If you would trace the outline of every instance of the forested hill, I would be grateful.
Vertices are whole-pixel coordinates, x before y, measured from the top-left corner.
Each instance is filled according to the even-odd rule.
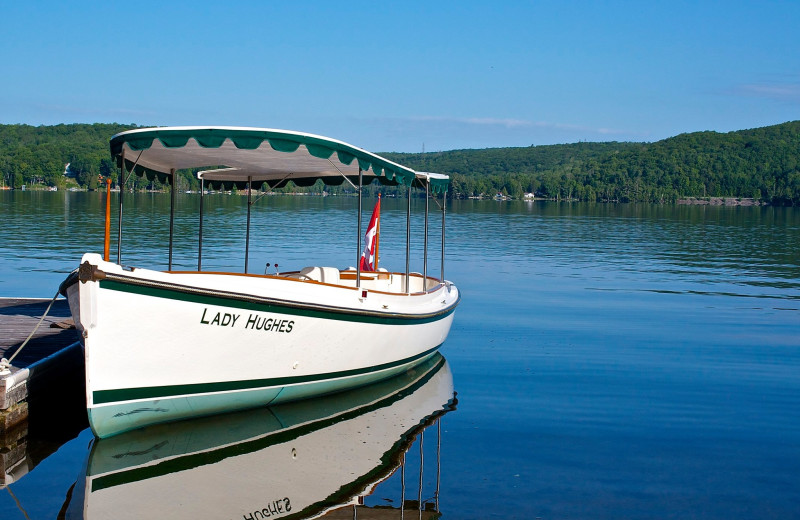
[[[800,204],[800,120],[773,126],[725,133],[707,131],[685,134],[652,143],[581,143],[558,145],[454,151],[419,154],[382,154],[389,158],[418,170],[445,173],[453,176],[453,192],[459,196],[493,195],[499,192],[516,198],[527,192],[550,198],[608,201],[672,202],[681,197],[731,197],[754,198],[777,204]]]
[[[451,174],[453,181],[450,196],[462,197],[503,194],[519,199],[525,193],[535,193],[538,197],[599,201],[642,202],[672,202],[682,197],[730,197],[753,198],[776,204],[800,204],[800,120],[773,126],[725,133],[709,132],[690,133],[651,143],[606,142],[438,152],[419,154],[383,153],[386,157],[419,170]],[[114,124],[72,124],[54,126],[0,125],[0,171],[4,185],[14,187],[39,184],[63,187],[66,182],[76,182],[81,186],[96,187],[98,174],[117,176],[107,149],[110,135],[137,126]],[[66,162],[70,164],[71,179],[63,175]],[[193,179],[187,174],[182,182],[190,183]],[[148,181],[136,180],[141,187]]]
[[[95,188],[98,184],[98,175],[116,175],[116,169],[109,153],[109,138],[116,133],[136,127],[136,125],[106,124],[63,124],[54,126],[0,125],[0,170],[5,186],[18,187],[25,185],[31,187],[41,184],[63,188],[68,179],[64,176],[65,166],[69,163],[70,173],[80,186]]]

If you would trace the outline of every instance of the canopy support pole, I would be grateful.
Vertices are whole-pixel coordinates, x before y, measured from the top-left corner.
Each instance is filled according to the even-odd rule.
[[[423,292],[427,292],[427,270],[428,248],[428,238],[429,216],[429,181],[426,181],[425,188],[425,208],[424,231],[424,241],[423,264]]]
[[[199,239],[198,244],[198,263],[197,270],[201,272],[202,260],[202,248],[203,226],[204,199],[204,179],[201,178],[201,187],[200,210],[199,231],[198,235]]]
[[[247,192],[247,214],[246,237],[245,260],[244,273],[247,274],[248,272],[249,250],[250,236],[251,212],[252,198],[251,192],[252,184],[252,176],[248,176]]]
[[[121,162],[119,186],[120,191],[119,202],[118,229],[118,240],[117,263],[122,266],[121,259],[122,224],[123,210],[123,197],[124,189],[127,179],[125,176],[125,150],[123,146],[121,153]],[[141,150],[129,173],[133,173],[144,151],[145,150]]]
[[[173,257],[174,231],[174,215],[175,205],[176,187],[175,170],[173,167],[170,171],[171,190],[170,195],[170,214],[169,237],[169,248],[168,271],[172,271]]]
[[[445,229],[446,207],[446,189],[443,193],[442,210],[442,230],[441,259],[441,267],[440,276],[443,284],[445,280]]]
[[[118,225],[118,236],[117,259],[117,263],[121,266],[121,252],[122,230],[123,203],[123,199],[125,176],[125,149],[123,145],[121,153],[120,177],[118,181],[119,189],[119,202]]]
[[[410,244],[411,240],[410,236],[411,218],[411,186],[409,186],[407,192],[407,216],[406,251],[406,259],[405,282],[405,292],[410,295]]]
[[[359,178],[358,191],[358,202],[357,247],[357,256],[356,271],[357,269],[356,287],[360,289],[361,275],[361,241],[362,219],[362,189],[363,185],[362,170],[359,164],[359,173],[358,180]]]

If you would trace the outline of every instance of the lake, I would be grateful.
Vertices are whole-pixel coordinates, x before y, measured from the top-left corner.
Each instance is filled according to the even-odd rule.
[[[360,486],[369,490],[357,517],[380,509],[400,515],[400,504],[420,505],[420,518],[438,508],[443,518],[797,518],[800,514],[800,212],[795,208],[629,205],[540,202],[453,201],[448,203],[445,277],[458,285],[463,296],[439,367],[397,388],[372,389],[374,396],[351,395],[313,410],[289,408],[283,414],[316,425],[293,436],[272,431],[256,410],[165,431],[172,443],[193,446],[157,459],[205,471],[233,461],[222,446],[197,439],[222,439],[253,466],[283,442],[306,443],[321,452],[315,469],[298,481],[310,489],[312,476],[331,473],[341,489]],[[0,296],[51,297],[85,251],[102,252],[104,193],[0,192]],[[287,270],[313,265],[356,265],[355,198],[268,196],[254,203],[249,271],[262,273],[267,263]],[[126,455],[143,453],[151,438],[115,450],[93,445],[91,431],[81,428],[61,439],[55,434],[28,438],[28,451],[47,454],[21,478],[0,490],[0,519],[53,518],[68,507],[79,507],[90,469]],[[248,486],[264,500],[243,517],[286,517],[290,492],[276,489],[293,477],[287,462],[262,463],[247,479],[205,478],[196,490],[188,479],[159,481],[142,475],[115,490],[153,488],[133,502],[108,502],[119,518],[138,517],[135,505],[149,497],[164,518],[194,511],[172,494],[186,486],[197,497],[229,496]],[[122,263],[167,268],[169,197],[163,194],[126,194]],[[206,196],[202,268],[243,270],[245,214],[242,196]],[[385,198],[382,203],[381,265],[397,272],[405,269],[405,200]],[[196,269],[198,195],[180,194],[177,199],[175,269]],[[343,421],[362,432],[373,417],[409,417],[420,428],[400,428],[380,439],[367,438],[361,451],[352,436],[338,434],[331,410],[341,410]],[[414,200],[412,271],[422,271],[422,201]],[[441,241],[439,215],[433,212],[428,273],[439,276]],[[218,431],[240,431],[257,421],[265,426],[230,439]],[[358,463],[373,459],[372,450],[386,456],[362,471]],[[334,518],[354,518],[357,507],[349,506]],[[116,259],[116,193],[111,254]],[[448,403],[446,378],[458,396]],[[365,222],[375,201],[366,200]],[[364,408],[364,401],[386,404]]]

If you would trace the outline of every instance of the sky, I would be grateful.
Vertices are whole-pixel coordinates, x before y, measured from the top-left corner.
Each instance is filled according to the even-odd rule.
[[[411,152],[600,141],[655,141],[683,133],[708,130],[725,132],[800,120],[800,1],[627,1],[412,1],[397,2],[271,1],[22,1],[0,0],[0,124],[131,123],[150,126],[225,125],[288,129],[329,136],[375,152]]]

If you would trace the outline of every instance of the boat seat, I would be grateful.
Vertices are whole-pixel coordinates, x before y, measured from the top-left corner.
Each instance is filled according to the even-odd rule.
[[[311,267],[307,267],[302,269],[299,274],[306,279],[329,284],[339,284],[340,280],[339,271],[336,267],[321,267],[313,266]]]
[[[378,272],[372,271],[361,271],[360,275],[362,280],[388,279],[391,275],[386,271],[382,271]],[[355,280],[357,277],[357,271],[354,269],[348,269],[340,272],[340,279]]]
[[[383,291],[389,291],[392,283],[393,276],[391,272],[380,267],[378,271],[363,271],[360,273],[361,277],[361,287],[365,289]],[[347,268],[349,269],[340,271],[340,279],[346,281],[346,285],[355,285],[357,277],[357,272],[355,268]]]

